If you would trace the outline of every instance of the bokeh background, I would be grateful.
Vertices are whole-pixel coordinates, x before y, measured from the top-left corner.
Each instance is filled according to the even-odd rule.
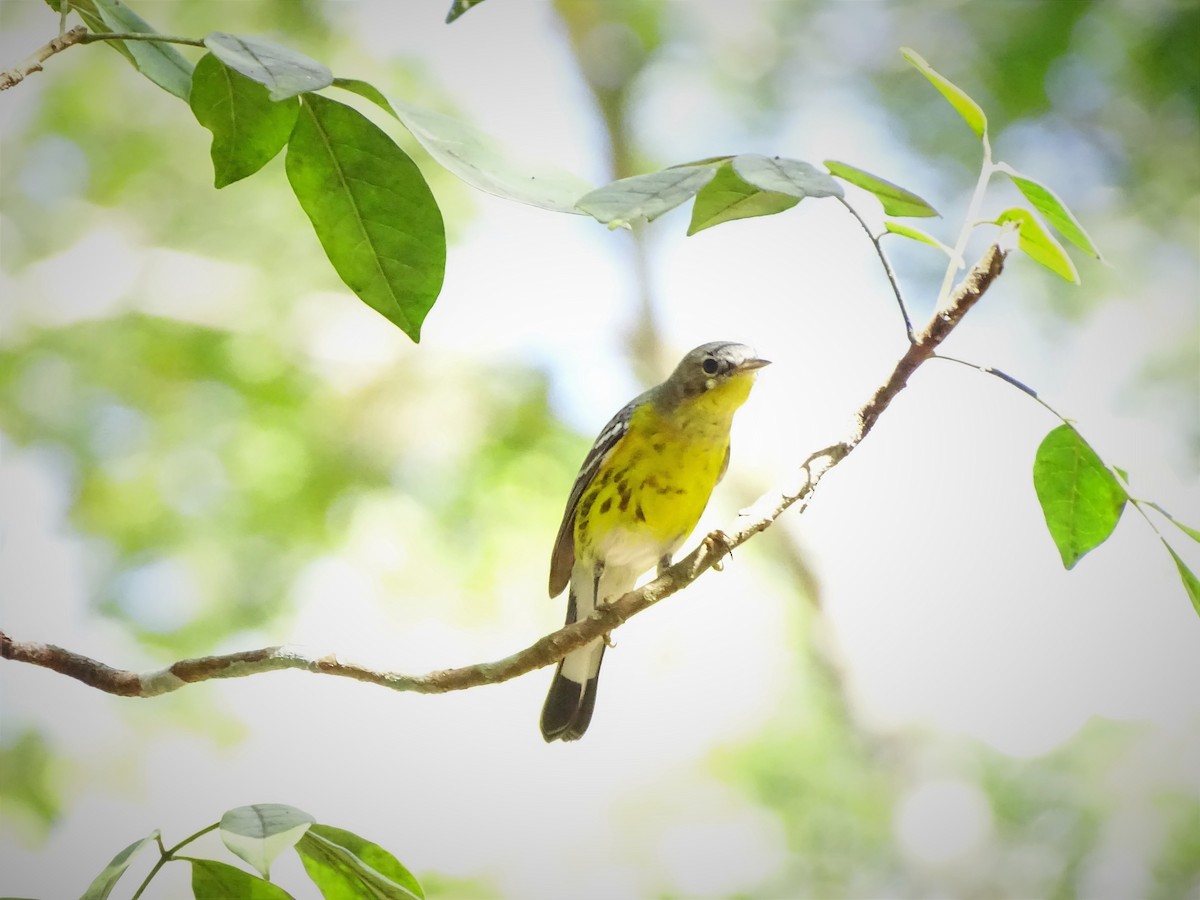
[[[581,744],[544,746],[535,724],[549,673],[452,695],[423,698],[296,672],[201,684],[151,701],[113,698],[32,666],[0,665],[0,892],[22,896],[76,896],[119,848],[158,827],[172,843],[247,802],[287,802],[391,849],[438,898],[929,896],[1198,896],[1200,891],[1200,623],[1154,530],[1130,510],[1108,543],[1066,573],[1044,528],[1029,474],[1035,448],[1056,420],[1019,391],[967,368],[927,364],[859,450],[824,481],[804,516],[790,513],[724,567],[616,632],[595,720]],[[287,188],[281,161],[221,193],[211,189],[207,136],[184,105],[140,77],[110,48],[74,47],[0,99],[0,622],[17,639],[53,642],[122,667],[151,670],[181,657],[289,642],[410,673],[502,657],[560,625],[564,603],[544,597],[549,551],[576,466],[604,420],[695,343],[746,340],[774,361],[736,421],[733,465],[703,524],[721,525],[815,449],[838,439],[904,348],[903,330],[871,245],[837,204],[809,201],[778,217],[737,222],[684,239],[687,211],[675,211],[636,236],[478,194],[436,168],[394,123],[360,105],[415,153],[445,213],[452,242],[445,288],[417,347],[343,288]],[[142,0],[135,8],[165,33],[200,36],[212,30],[269,35],[389,94],[470,120],[519,154],[570,169],[596,182],[715,154],[749,152],[849,161],[918,191],[945,214],[928,226],[951,243],[979,166],[974,136],[897,51],[912,45],[989,112],[996,157],[1057,188],[1104,250],[1107,265],[1079,257],[1079,288],[1018,257],[944,349],[1017,376],[1074,421],[1104,458],[1129,470],[1135,491],[1200,527],[1200,5],[1180,0],[945,2],[488,2],[446,27],[442,4],[317,0]],[[14,65],[54,34],[58,19],[36,0],[1,0],[0,66]],[[928,317],[943,262],[926,248],[888,244],[916,320]],[[185,891],[187,868],[163,872],[152,897]],[[299,864],[282,860],[274,880],[305,897]],[[1156,519],[1184,558],[1200,567],[1194,543]],[[999,182],[987,210],[1017,202]],[[872,199],[850,197],[877,224]]]

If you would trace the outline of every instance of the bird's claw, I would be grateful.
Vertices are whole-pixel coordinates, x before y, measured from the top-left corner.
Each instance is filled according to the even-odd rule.
[[[718,557],[712,564],[712,568],[719,572],[724,570],[724,556],[732,557],[732,539],[723,530],[717,529],[706,535],[703,542],[711,552],[717,553]]]

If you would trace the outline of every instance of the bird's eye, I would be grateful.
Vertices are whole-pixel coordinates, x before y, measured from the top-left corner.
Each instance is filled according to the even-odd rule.
[[[704,359],[701,365],[702,370],[708,375],[716,375],[719,369],[719,363],[715,358],[709,357]]]

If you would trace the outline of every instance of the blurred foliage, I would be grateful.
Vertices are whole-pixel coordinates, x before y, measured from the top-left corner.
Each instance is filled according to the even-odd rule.
[[[330,304],[351,304],[283,186],[279,159],[253,180],[216,194],[207,167],[208,138],[184,105],[137,77],[119,55],[93,46],[63,54],[40,76],[38,103],[17,135],[6,135],[0,178],[5,274],[22,310],[0,345],[0,432],[25,447],[51,448],[73,485],[72,522],[90,541],[97,611],[134,633],[160,660],[210,651],[245,632],[282,630],[295,584],[311,561],[343,547],[384,508],[394,555],[383,581],[401,599],[439,598],[439,615],[480,628],[505,614],[493,589],[506,567],[541,572],[542,562],[520,559],[531,530],[555,521],[586,440],[565,431],[550,412],[544,375],[515,365],[423,356],[397,334],[377,346],[358,331],[329,335]],[[930,103],[928,84],[894,75],[903,67],[888,26],[900,17],[925,31],[932,62],[974,94],[1000,124],[1087,134],[1107,155],[1097,166],[1124,195],[1122,210],[1167,235],[1193,229],[1200,161],[1192,154],[1200,126],[1200,8],[1194,4],[1064,3],[866,5],[788,1],[755,4],[756,25],[713,48],[692,4],[557,0],[567,39],[598,106],[616,175],[631,174],[651,154],[635,128],[648,76],[680,59],[751,132],[778,132],[781,113],[815,70],[878,98],[894,129],[955,178],[969,177],[952,160],[971,151],[954,116],[912,116]],[[806,620],[796,667],[797,695],[754,742],[718,753],[715,770],[780,819],[791,851],[787,869],[763,894],[920,894],[931,888],[904,867],[894,834],[894,809],[917,770],[917,739],[872,737],[857,725],[834,667],[809,644]],[[972,745],[947,766],[986,793],[997,832],[987,871],[1010,892],[1073,897],[1084,862],[1099,844],[1111,797],[1092,794],[1131,735],[1096,723],[1043,759],[1015,761]],[[153,4],[143,11],[163,31],[188,35],[220,30],[273,34],[343,74],[395,86],[411,101],[445,107],[440,90],[404,59],[360,63],[377,71],[348,70],[337,63],[358,59],[353,41],[338,25],[347,5],[306,0]],[[48,823],[61,811],[51,746],[27,730],[0,746],[0,795]],[[1164,796],[1165,826],[1154,874],[1156,897],[1181,896],[1200,879],[1200,803]],[[73,265],[101,282],[130,265],[139,270],[97,307],[53,288],[48,266]],[[1148,374],[1194,398],[1195,346],[1181,329],[1182,350]],[[470,218],[468,194],[438,168],[422,165],[454,231]],[[483,884],[421,873],[431,896],[487,896]],[[1002,881],[1006,861],[1031,846],[1053,857]],[[839,60],[831,34],[862,30],[862,54]],[[194,263],[200,287],[144,275],[156,259],[175,280]],[[99,231],[119,237],[91,255],[70,256]],[[423,152],[409,141],[404,147],[423,165]]]
[[[54,768],[54,755],[47,739],[35,730],[23,729],[13,735],[6,733],[0,743],[0,804],[5,807],[15,824],[23,822],[39,836],[44,836],[63,808]],[[16,811],[25,814],[18,818]]]
[[[903,869],[892,839],[892,807],[900,786],[896,764],[885,744],[875,743],[846,720],[838,690],[824,686],[787,699],[781,712],[752,746],[724,751],[715,761],[718,773],[732,783],[744,785],[758,803],[775,811],[783,822],[790,851],[786,868],[767,889],[767,895],[817,896],[876,895],[893,891]],[[810,662],[802,673],[810,678],[820,669]]]
[[[285,360],[280,347],[268,341],[137,313],[29,334],[18,350],[0,354],[0,392],[11,398],[2,423],[4,431],[22,443],[51,441],[69,454],[75,479],[74,521],[84,533],[105,537],[113,563],[99,580],[99,609],[124,620],[168,656],[200,654],[235,632],[263,628],[283,610],[288,587],[305,563],[342,539],[359,501],[383,490],[433,507],[420,539],[432,545],[462,541],[481,547],[460,569],[467,583],[478,585],[511,551],[489,531],[515,498],[531,491],[547,468],[566,467],[573,454],[554,429],[541,380],[530,376],[483,382],[470,374],[401,365],[353,396],[334,393],[327,384]],[[426,421],[449,393],[470,396],[452,440],[464,458],[436,460],[428,452],[429,431],[394,424]],[[203,599],[190,614],[168,613],[170,587]],[[460,465],[467,477],[452,477],[449,470]]]

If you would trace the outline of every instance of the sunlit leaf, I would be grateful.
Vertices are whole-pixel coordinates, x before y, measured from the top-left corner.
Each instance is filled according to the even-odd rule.
[[[1197,614],[1200,615],[1200,581],[1173,549],[1164,543],[1175,562],[1180,578]]]
[[[923,74],[958,112],[980,139],[985,136],[987,129],[986,116],[976,102],[964,91],[931,67],[925,59],[915,51],[907,47],[901,49],[902,56]]]
[[[622,227],[641,221],[652,221],[694,196],[715,176],[718,166],[710,165],[673,167],[616,181],[590,192],[578,201],[575,206],[611,228]]]
[[[448,25],[453,22],[467,11],[485,1],[483,0],[453,0],[445,21]]]
[[[1063,424],[1051,431],[1038,447],[1033,467],[1034,486],[1050,532],[1066,568],[1070,569],[1087,553],[1108,538],[1119,520],[1127,498],[1125,491],[1093,450],[1071,426]]]
[[[832,174],[873,194],[879,199],[887,215],[907,217],[929,217],[939,215],[937,211],[926,201],[918,195],[891,182],[849,164],[835,160],[825,160],[824,164]]]
[[[309,876],[318,887],[326,900],[356,900],[361,897],[370,897],[379,900],[422,900],[424,894],[419,882],[394,856],[382,848],[350,832],[330,826],[318,824],[312,826],[295,847]]]
[[[840,185],[826,173],[819,170],[809,163],[797,160],[753,154],[745,154],[734,157],[732,164],[734,172],[745,182],[761,190],[785,194],[800,199],[807,197],[841,197],[844,193]]]
[[[687,234],[691,235],[712,226],[737,219],[775,214],[795,206],[801,201],[796,197],[774,192],[764,191],[743,181],[728,165],[722,165],[713,178],[697,193]]]
[[[1077,247],[1099,259],[1100,253],[1079,221],[1052,189],[1034,180],[1021,175],[1005,164],[996,167],[1007,174],[1018,189],[1051,226]]]
[[[296,808],[281,804],[255,804],[229,810],[221,817],[220,836],[226,847],[261,873],[264,878],[269,878],[270,865],[281,852],[293,846],[316,820],[312,816]]]
[[[160,833],[157,829],[148,835],[132,843],[118,853],[95,878],[82,896],[82,900],[107,900],[116,883],[125,872],[138,852],[144,847],[154,842],[159,837]]]
[[[298,112],[298,101],[292,98],[277,102],[270,101],[266,88],[225,65],[212,54],[205,54],[198,62],[193,74],[190,105],[198,121],[213,134],[211,153],[216,187],[220,188],[253,174],[274,158],[287,142]]]
[[[286,170],[290,183],[341,279],[364,301],[402,329],[414,341],[419,340],[421,324],[439,294],[444,274],[447,247],[440,210],[418,167],[385,133],[354,109],[316,95],[306,94],[287,149]]]
[[[187,102],[190,90],[192,63],[168,42],[139,41],[107,41],[116,47],[152,82]],[[91,30],[101,32],[154,34],[158,31],[120,0],[74,0],[73,5]]]
[[[224,862],[194,858],[189,860],[192,868],[192,889],[194,897],[204,900],[219,898],[235,898],[239,900],[293,900],[292,895],[280,887]]]
[[[329,86],[333,80],[332,74],[326,66],[294,50],[263,38],[234,35],[222,32],[212,32],[203,39],[206,47],[226,65],[268,88],[270,99],[276,101]]]
[[[1012,222],[1018,226],[1018,246],[1021,251],[1065,280],[1076,284],[1080,283],[1076,267],[1060,243],[1044,228],[1031,211],[1020,208],[1011,208],[1001,213],[994,221],[997,226]]]
[[[451,117],[394,100],[390,104],[384,99],[386,109],[396,115],[413,136],[436,161],[457,177],[476,188],[503,198],[558,212],[578,213],[577,200],[593,188],[590,183],[570,173],[546,164],[538,164],[517,158],[480,130]],[[338,84],[379,104],[378,91],[366,91],[356,82]]]
[[[942,252],[948,257],[954,258],[953,249],[923,230],[890,220],[885,220],[884,225],[886,231],[936,248]]]
[[[388,99],[373,85],[363,80],[340,78],[333,79],[332,86],[357,94],[371,101],[399,121],[400,117]]]

